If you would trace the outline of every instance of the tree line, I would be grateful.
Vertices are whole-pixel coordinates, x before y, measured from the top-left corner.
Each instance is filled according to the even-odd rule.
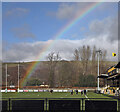
[[[72,61],[69,61],[61,60],[60,54],[59,53],[55,53],[53,52],[49,54],[47,58],[48,60],[49,76],[48,80],[50,87],[60,86],[73,86],[90,87],[88,86],[93,87],[97,85],[97,54],[96,52],[97,50],[95,45],[92,49],[88,44],[87,46],[83,45],[83,46],[74,50],[74,56]],[[101,73],[105,72],[107,68],[106,67],[106,62],[105,64],[107,52],[106,50],[102,50],[102,54],[100,56],[100,73]]]
[[[62,60],[62,57],[61,57],[59,52],[53,52],[49,53],[47,57],[47,61],[41,62],[40,63],[35,69],[31,78],[27,79],[25,85],[23,86],[38,86],[42,84],[46,84],[51,86],[49,87],[70,87],[74,86],[81,87],[93,87],[97,85],[97,55],[96,51],[99,50],[95,47],[97,46],[90,47],[89,45],[85,46],[85,45],[74,50],[73,55],[73,60],[70,61],[66,60]],[[8,77],[8,85],[12,85],[11,84],[15,85],[19,84],[17,82],[18,77],[17,76],[17,65],[15,66],[12,65],[8,67],[8,74],[10,74],[10,77]],[[106,62],[106,58],[107,52],[106,50],[102,50],[102,54],[100,56],[100,73],[105,73],[108,67],[111,66],[111,65]],[[20,81],[23,78],[27,70],[32,63],[32,62],[28,63],[24,63],[20,64]],[[3,85],[5,85],[5,66],[3,66],[3,71],[2,75]],[[102,85],[102,81],[101,80],[100,85]]]

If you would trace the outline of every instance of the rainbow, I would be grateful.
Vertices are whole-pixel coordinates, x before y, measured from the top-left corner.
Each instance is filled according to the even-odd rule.
[[[83,8],[85,9],[77,15],[63,27],[61,29],[52,39],[53,40],[48,41],[47,45],[45,46],[36,58],[36,60],[41,60],[44,55],[45,55],[45,51],[46,51],[53,46],[54,43],[63,35],[64,35],[65,31],[66,32],[77,23],[84,17],[89,13],[95,9],[97,7],[103,3],[104,2],[93,2],[95,3],[91,3],[88,7]],[[24,76],[20,82],[20,86],[23,86],[26,81],[27,78],[28,80],[29,76],[30,78],[32,74],[37,65],[41,62],[38,61],[36,61],[32,63],[28,68]]]

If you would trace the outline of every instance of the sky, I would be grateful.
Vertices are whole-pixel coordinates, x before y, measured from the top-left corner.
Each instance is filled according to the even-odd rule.
[[[73,60],[74,50],[84,45],[90,45],[91,47],[95,45],[98,48],[102,50],[107,49],[107,60],[117,61],[117,57],[112,57],[112,52],[118,53],[118,2],[103,2],[81,18],[76,23],[74,19],[78,15],[83,12],[85,13],[85,9],[94,4],[93,2],[3,2],[2,5],[2,40],[3,48],[2,53],[3,51],[3,61],[8,61],[12,62],[17,61],[32,61],[37,60],[41,61],[46,60],[47,55],[51,52],[59,52],[62,59]],[[66,29],[62,35],[56,36],[63,28],[71,22],[75,23],[68,29]]]

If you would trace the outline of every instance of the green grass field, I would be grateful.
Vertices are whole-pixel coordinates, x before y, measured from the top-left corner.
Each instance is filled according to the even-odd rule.
[[[87,98],[85,97],[87,96],[89,98],[110,98],[110,97],[102,95],[103,94],[98,94],[91,92],[87,92],[87,94],[86,96],[85,95],[81,95],[79,92],[79,94],[75,94],[75,92],[72,96],[70,93],[71,92],[52,92],[54,93],[46,92],[37,92],[39,93],[35,92],[23,93],[19,93],[15,92],[17,93],[2,93],[2,98]]]
[[[91,98],[106,98],[104,99],[93,99],[96,100],[104,100],[113,101],[117,101],[117,109],[117,111],[119,106],[118,105],[119,104],[117,99],[114,99],[108,96],[106,96],[102,94],[97,94],[93,92],[87,92],[86,97],[85,95],[81,95],[81,93],[77,94],[75,92],[72,96],[70,92],[52,92],[54,93],[46,92],[30,92],[26,93],[28,92],[24,93],[26,92],[22,93],[17,93],[18,92],[14,93],[2,93],[2,98],[3,98],[7,98],[8,101],[8,98],[21,98],[21,99],[24,98],[30,98],[28,99],[26,100],[32,100],[31,98],[52,98],[50,99],[54,98],[58,98],[59,101],[59,98],[82,98],[80,99],[76,99],[82,101],[83,103],[83,110],[85,110],[85,100],[91,100]],[[44,99],[45,101],[44,107],[47,111],[48,109],[49,103],[47,100],[47,109],[46,106],[46,100]],[[13,106],[10,106],[10,111],[12,107]],[[81,104],[81,109],[82,107],[82,102]],[[3,99],[5,100],[7,99]],[[18,100],[20,99],[16,99]]]

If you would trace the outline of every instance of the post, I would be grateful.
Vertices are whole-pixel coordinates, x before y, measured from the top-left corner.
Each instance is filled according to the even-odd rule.
[[[98,53],[98,91],[99,89],[99,51]]]
[[[120,77],[118,81],[119,81],[119,91],[120,89]]]
[[[18,64],[18,93],[19,91],[19,62]]]
[[[11,101],[9,97],[9,110],[10,112]]]
[[[82,112],[83,110],[83,101],[84,99],[82,97]]]
[[[48,108],[47,103],[47,97],[45,101],[46,101],[46,112],[47,110],[47,106]]]
[[[5,92],[7,92],[7,63],[6,66],[6,88]]]
[[[101,50],[97,50],[99,51],[95,51],[97,52],[98,60],[98,86],[97,84],[98,87],[98,91],[99,89],[99,57],[101,54],[102,53]]]

